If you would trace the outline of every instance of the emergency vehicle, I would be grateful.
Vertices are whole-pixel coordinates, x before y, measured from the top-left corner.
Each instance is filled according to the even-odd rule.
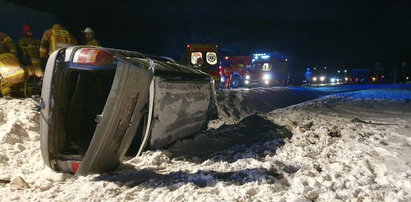
[[[220,82],[221,68],[219,65],[220,61],[218,51],[218,45],[212,44],[188,44],[186,47],[186,51],[182,58],[182,63],[189,66],[193,67],[207,73],[211,75],[217,86],[218,86]]]
[[[263,86],[284,85],[288,85],[289,77],[288,58],[277,54],[274,55],[269,53],[257,53],[253,54],[252,65],[250,69],[249,68],[245,76],[244,85],[249,87],[256,86]]]
[[[244,79],[247,72],[247,69],[250,69],[252,65],[252,56],[225,56],[221,62],[222,73],[221,74],[221,83],[220,87],[223,88],[236,88],[241,87],[244,83]]]

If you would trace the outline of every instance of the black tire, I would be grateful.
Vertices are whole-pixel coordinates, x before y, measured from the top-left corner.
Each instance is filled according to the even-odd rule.
[[[241,86],[241,82],[240,78],[236,77],[233,77],[230,83],[230,87],[233,88],[237,88]]]

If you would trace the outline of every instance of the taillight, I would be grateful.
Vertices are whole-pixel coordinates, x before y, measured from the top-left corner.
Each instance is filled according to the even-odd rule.
[[[98,49],[90,48],[86,48],[82,49],[79,49],[75,54],[73,60],[74,63],[76,63],[88,65],[107,65],[113,63],[114,59],[114,55],[106,51]]]

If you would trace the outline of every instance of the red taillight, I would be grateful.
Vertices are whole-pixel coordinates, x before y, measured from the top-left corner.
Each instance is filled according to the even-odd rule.
[[[71,167],[73,172],[76,173],[78,169],[80,166],[80,162],[71,162]]]
[[[190,45],[188,43],[186,47],[189,48],[190,48]]]
[[[222,66],[217,67],[219,68],[219,74],[222,75],[223,75],[222,68]]]
[[[84,48],[86,49],[81,49],[76,52],[73,59],[73,62],[81,64],[90,65],[106,65],[110,64],[114,61],[114,57],[115,56],[110,53],[103,50],[91,48]]]

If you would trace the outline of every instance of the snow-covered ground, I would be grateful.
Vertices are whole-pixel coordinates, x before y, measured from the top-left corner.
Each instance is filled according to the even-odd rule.
[[[219,92],[221,119],[210,123],[210,129],[199,133],[192,138],[179,141],[163,150],[145,152],[142,156],[130,159],[113,172],[85,177],[76,177],[69,174],[57,173],[43,165],[39,148],[38,115],[34,100],[0,99],[0,201],[18,200],[23,201],[42,201],[46,200],[61,201],[123,201],[128,200],[143,201],[411,201],[411,86],[400,87],[390,86],[352,92],[341,92],[266,113],[256,107],[261,103],[276,108],[275,100],[282,104],[286,100],[290,103],[297,102],[293,96],[273,98],[264,94],[263,90],[241,90]],[[262,94],[253,104],[251,96]]]

